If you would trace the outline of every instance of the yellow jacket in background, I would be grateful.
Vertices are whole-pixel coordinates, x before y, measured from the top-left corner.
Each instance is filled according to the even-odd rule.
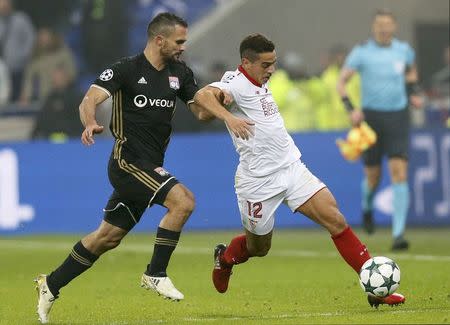
[[[291,80],[287,72],[279,68],[271,77],[269,86],[275,101],[284,120],[285,125],[288,132],[296,132],[312,130],[315,128],[314,123],[313,101],[308,93],[308,80],[301,80],[299,81]]]
[[[341,130],[350,128],[350,122],[348,114],[337,91],[337,84],[340,72],[340,68],[336,65],[330,65],[322,74],[321,78],[326,86],[328,96],[326,106],[320,108],[317,112],[317,128],[321,130]],[[354,106],[359,108],[361,107],[360,78],[358,74],[355,74],[349,81],[346,86],[347,93]]]

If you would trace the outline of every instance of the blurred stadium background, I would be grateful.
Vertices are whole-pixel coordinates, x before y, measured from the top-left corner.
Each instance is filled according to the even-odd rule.
[[[81,234],[95,229],[102,217],[102,209],[111,191],[105,167],[113,143],[109,133],[101,134],[94,147],[84,148],[78,140],[82,130],[77,114],[81,96],[106,66],[121,57],[141,51],[145,45],[147,24],[152,17],[161,11],[171,11],[185,18],[190,23],[188,47],[184,57],[202,85],[220,78],[225,69],[234,69],[239,62],[238,45],[243,36],[256,31],[265,34],[276,43],[280,69],[271,82],[282,114],[309,168],[331,188],[350,224],[360,226],[360,185],[362,169],[359,163],[349,163],[341,157],[335,143],[336,138],[343,137],[349,126],[344,109],[336,98],[334,83],[337,75],[333,71],[351,47],[369,37],[371,20],[376,8],[388,7],[396,14],[399,27],[397,37],[407,41],[416,49],[418,69],[426,97],[425,108],[411,111],[410,117],[414,128],[411,137],[410,184],[412,190],[409,224],[414,229],[411,254],[432,254],[442,256],[447,294],[449,279],[447,234],[450,226],[450,189],[449,0],[400,0],[392,1],[362,0],[128,0],[0,0],[0,248],[4,254],[14,246],[14,239],[19,239],[16,249],[34,247],[35,252],[52,260],[43,264],[46,270],[64,256],[64,250],[55,258],[45,250],[62,237],[30,237],[45,234]],[[224,126],[217,122],[201,124],[179,103],[174,119],[174,131],[165,166],[196,194],[197,207],[185,228],[192,231],[204,230],[201,245],[207,243],[209,249],[215,242],[215,231],[241,228],[233,186],[237,156]],[[381,226],[390,227],[391,195],[386,171],[376,199],[376,221]],[[314,228],[312,223],[282,207],[277,214],[276,228]],[[156,206],[147,211],[136,231],[154,232],[164,210]],[[16,34],[7,29],[1,9],[10,2],[21,26]],[[5,276],[20,269],[21,259],[5,255],[10,267],[3,268],[4,257],[0,261]],[[389,237],[386,231],[377,239],[369,239],[380,253],[388,248]],[[99,111],[99,122],[109,126],[110,102],[106,102]],[[318,310],[312,317],[297,318],[309,322],[317,322],[322,316]],[[24,267],[33,274],[42,271],[37,263]],[[392,318],[372,318],[372,322],[398,322]],[[341,315],[329,321],[345,322],[350,320]],[[268,317],[267,323],[276,323],[280,319]],[[408,255],[411,268],[416,255]],[[448,318],[433,319],[437,322],[448,322]],[[430,244],[440,238],[442,246]],[[442,299],[448,313],[448,298]],[[72,237],[59,240],[66,244]],[[414,238],[421,243],[414,248]],[[358,88],[353,95],[358,98]]]
[[[448,127],[449,107],[449,3],[445,0],[418,0],[374,1],[370,0],[310,1],[283,0],[281,5],[274,1],[242,0],[229,1],[197,0],[74,1],[62,0],[12,1],[0,0],[4,5],[11,2],[13,12],[23,22],[19,32],[2,35],[3,55],[0,60],[9,72],[9,83],[0,79],[0,87],[6,88],[0,109],[0,233],[5,234],[87,231],[96,225],[101,215],[101,208],[110,192],[105,165],[111,146],[111,136],[105,131],[94,148],[84,149],[78,140],[81,130],[77,109],[81,96],[96,77],[107,65],[120,57],[141,51],[145,44],[147,23],[154,15],[162,11],[172,11],[186,18],[190,24],[190,38],[184,59],[193,67],[201,85],[217,80],[226,69],[234,69],[239,61],[237,46],[244,35],[254,32],[264,33],[276,42],[280,65],[278,73],[272,77],[271,86],[287,126],[303,153],[304,160],[332,189],[352,225],[359,225],[359,183],[362,176],[360,163],[350,164],[341,157],[334,142],[349,126],[345,111],[337,99],[334,85],[337,75],[333,72],[352,45],[365,40],[370,34],[370,20],[376,8],[389,6],[397,16],[399,28],[398,37],[411,43],[416,50],[421,83],[426,90],[427,98],[424,110],[411,110],[411,118],[415,128],[411,140],[411,186],[413,193],[409,220],[412,225],[450,225],[450,136]],[[237,157],[222,124],[217,122],[207,124],[197,122],[185,107],[180,104],[174,118],[174,134],[165,166],[195,192],[199,205],[187,227],[193,229],[239,228],[233,188],[233,176]],[[377,198],[377,219],[380,224],[389,226],[390,194],[386,178]],[[279,211],[280,226],[312,225],[307,221],[292,217],[286,210]],[[106,102],[99,112],[101,123],[109,125],[110,102]],[[149,229],[145,222],[156,223],[159,218],[155,217],[144,222],[138,229]],[[357,87],[352,91],[357,99],[359,91]],[[84,185],[89,179],[92,185],[86,189]],[[149,213],[158,216],[158,210]]]

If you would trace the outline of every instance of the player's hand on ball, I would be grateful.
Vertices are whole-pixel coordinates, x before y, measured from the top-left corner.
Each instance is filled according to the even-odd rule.
[[[81,136],[81,140],[83,144],[88,146],[94,144],[94,139],[93,135],[102,133],[104,129],[104,127],[99,125],[96,123],[94,124],[86,125],[85,129],[82,134]]]

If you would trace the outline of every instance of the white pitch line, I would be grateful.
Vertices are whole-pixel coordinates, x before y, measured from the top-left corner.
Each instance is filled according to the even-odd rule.
[[[182,321],[193,322],[221,321],[226,320],[226,321],[237,320],[262,320],[285,319],[290,319],[320,317],[333,317],[349,315],[355,315],[355,312],[317,312],[313,313],[309,312],[305,312],[303,313],[290,314],[272,315],[264,315],[241,317],[243,316],[235,316],[224,318],[211,318],[213,317],[205,318],[195,318],[189,317],[181,319]],[[386,310],[390,314],[400,314],[419,313],[423,313],[427,310]]]
[[[350,315],[354,316],[356,312],[307,312],[291,314],[270,315],[246,316],[234,316],[230,315],[229,317],[207,317],[203,318],[199,317],[188,317],[177,319],[166,320],[162,319],[150,320],[146,320],[144,324],[160,324],[178,322],[208,323],[219,322],[224,322],[248,320],[260,320],[265,321],[287,319],[297,320],[303,318],[328,317],[330,318],[335,317]],[[430,312],[427,310],[396,310],[388,309],[384,312],[391,314],[404,314],[423,313]],[[131,323],[125,322],[115,322],[110,325],[125,325]],[[134,322],[131,324],[138,324],[142,322]],[[363,314],[362,311],[356,314]]]
[[[70,250],[73,246],[75,242],[52,242],[29,240],[18,240],[0,239],[0,248],[5,248],[35,250]],[[327,251],[323,252],[306,250],[283,250],[273,249],[269,254],[270,256],[283,257],[303,257],[307,258],[310,257],[333,258],[338,256],[338,252],[333,252]],[[439,262],[450,262],[450,256],[444,255],[404,254],[389,254],[389,257],[400,260],[424,261]],[[122,252],[149,253],[153,251],[153,243],[141,244],[124,243],[115,251]],[[213,248],[188,247],[180,245],[176,250],[176,254],[203,254],[207,255],[212,254]]]
[[[214,318],[210,317],[206,318],[199,318],[187,317],[180,320],[190,322],[211,322],[219,321],[249,320],[263,320],[286,319],[295,319],[301,317],[327,317],[342,316],[346,314],[342,312],[332,312],[334,313],[328,312],[324,313],[323,311],[319,313],[305,313],[291,314],[271,315],[245,316],[233,316],[222,318]]]

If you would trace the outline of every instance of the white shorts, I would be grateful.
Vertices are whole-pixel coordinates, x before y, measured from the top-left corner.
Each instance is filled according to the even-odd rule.
[[[236,182],[235,186],[242,223],[247,230],[258,235],[265,235],[272,231],[274,224],[274,213],[281,203],[287,204],[293,212],[326,185],[313,175],[301,161],[297,161],[289,166],[265,177],[250,177],[238,172],[236,174]]]

